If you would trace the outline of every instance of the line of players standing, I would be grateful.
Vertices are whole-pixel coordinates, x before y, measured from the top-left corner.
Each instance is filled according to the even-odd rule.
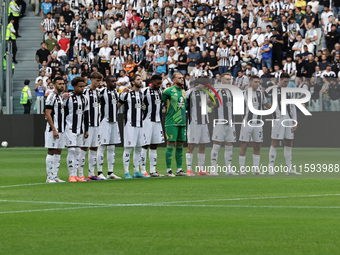
[[[185,101],[180,97],[173,98],[170,93],[161,93],[162,76],[154,75],[151,80],[151,86],[143,89],[141,77],[137,74],[130,78],[132,87],[126,89],[119,95],[116,89],[115,76],[106,76],[106,82],[107,86],[99,89],[103,78],[100,73],[95,72],[90,75],[91,85],[85,87],[84,78],[77,77],[72,80],[73,92],[64,94],[65,86],[63,79],[58,77],[54,81],[55,91],[49,95],[46,101],[46,114],[47,124],[45,134],[45,147],[49,150],[46,159],[47,183],[65,182],[58,177],[61,152],[65,145],[68,147],[67,163],[69,174],[69,182],[85,182],[89,180],[122,179],[113,173],[115,161],[115,145],[121,143],[117,114],[120,107],[124,104],[124,149],[123,158],[124,174],[126,179],[135,178],[162,177],[163,175],[156,171],[157,157],[157,145],[165,142],[161,123],[162,117],[162,100],[168,107],[167,117],[176,118],[177,112],[169,113],[169,106],[174,103],[179,103],[178,111],[185,104],[190,114],[188,128],[188,149],[186,154],[187,174],[182,169],[182,157],[183,143],[183,137],[178,141],[169,141],[173,131],[166,123],[167,147],[166,157],[167,163],[167,177],[194,175],[192,168],[193,149],[197,143],[199,147],[198,156],[199,175],[218,175],[217,171],[204,172],[205,152],[205,144],[210,142],[206,116],[201,116],[201,94],[208,95],[197,86],[185,92],[183,88],[184,84],[182,74],[176,72],[173,77],[174,86],[185,95]],[[240,174],[245,174],[245,153],[249,142],[253,140],[253,163],[255,174],[263,174],[259,171],[260,155],[260,149],[263,138],[262,126],[247,125],[241,127],[240,139],[241,143],[241,149],[239,157],[240,169]],[[212,138],[214,142],[211,154],[211,165],[216,167],[220,145],[225,142],[225,161],[228,168],[227,174],[238,174],[231,170],[232,148],[232,143],[236,141],[235,126],[225,125],[216,125],[213,131]],[[274,174],[273,168],[279,140],[284,140],[285,147],[284,152],[287,166],[291,167],[293,133],[297,128],[285,128],[275,122],[272,133],[272,142],[270,150],[270,174]],[[217,114],[217,118],[232,120],[232,95],[229,90],[221,89],[217,91],[222,101],[213,111]],[[263,91],[258,89],[260,79],[255,76],[250,78],[250,83],[253,93],[253,106],[259,110],[263,110],[263,106],[270,108]],[[289,107],[287,116],[282,116],[279,108],[274,112],[278,119],[296,118],[295,108]],[[171,165],[172,150],[176,144],[176,156],[177,168],[176,175],[172,174]],[[256,124],[261,117],[252,114],[249,110],[245,99],[246,107],[245,121],[251,120]],[[280,96],[280,88],[286,86],[290,79],[283,74],[277,87]],[[103,173],[104,150],[107,149],[107,155],[108,173],[106,178]],[[88,150],[89,173],[86,179],[84,175],[85,156]],[[130,155],[134,148],[133,160],[134,172],[132,177],[129,172]],[[150,176],[146,171],[146,155],[149,146]],[[228,83],[229,75],[225,73],[223,82]],[[289,168],[289,173],[296,174],[293,169]],[[98,175],[95,175],[95,168],[97,164]]]

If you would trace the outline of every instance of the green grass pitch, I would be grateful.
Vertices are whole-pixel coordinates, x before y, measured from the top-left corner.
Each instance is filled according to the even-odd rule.
[[[304,173],[300,176],[288,176],[282,173],[271,176],[226,176],[222,173],[217,177],[186,177],[128,180],[93,181],[86,183],[74,183],[46,184],[45,163],[46,150],[42,148],[0,148],[0,248],[1,254],[171,254],[337,254],[339,250],[340,208],[339,173]],[[321,149],[293,148],[293,164],[299,165],[310,164],[339,164],[340,149]],[[123,177],[122,162],[123,148],[116,148],[115,174]],[[158,150],[158,171],[165,173],[164,147]],[[66,165],[66,148],[62,155],[60,177],[66,180],[68,176]],[[262,148],[261,163],[268,164],[268,148]],[[284,164],[283,149],[279,148],[277,154],[277,164]],[[233,165],[237,165],[239,148],[234,148]],[[251,152],[249,147],[246,162],[249,166],[252,161]],[[221,148],[218,162],[223,165],[223,152]],[[210,162],[210,148],[207,148],[206,164]],[[196,162],[196,149],[194,153]]]

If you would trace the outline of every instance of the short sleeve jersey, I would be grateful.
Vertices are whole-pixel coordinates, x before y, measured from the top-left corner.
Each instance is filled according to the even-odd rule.
[[[162,101],[166,103],[167,107],[167,112],[165,122],[165,126],[186,126],[186,95],[185,90],[175,87],[177,86],[173,86],[165,90],[162,96]]]

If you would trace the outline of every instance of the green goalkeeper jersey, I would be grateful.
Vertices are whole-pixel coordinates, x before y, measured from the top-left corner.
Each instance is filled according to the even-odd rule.
[[[166,103],[167,107],[167,113],[165,121],[165,126],[186,126],[186,95],[185,90],[175,87],[177,86],[172,86],[164,91],[162,97],[162,101]]]

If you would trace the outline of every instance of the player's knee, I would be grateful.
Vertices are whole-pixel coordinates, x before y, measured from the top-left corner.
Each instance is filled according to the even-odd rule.
[[[261,148],[261,144],[259,143],[255,143],[253,144],[254,152],[258,152],[257,153],[259,152]]]
[[[151,144],[150,147],[151,150],[156,150],[157,148],[157,144]]]
[[[272,140],[271,145],[271,146],[276,148],[278,146],[279,142],[278,140]]]
[[[115,145],[110,145],[108,146],[107,147],[107,151],[110,153],[114,153],[115,149]]]
[[[74,147],[69,147],[68,150],[68,154],[73,155],[77,154],[76,153],[76,148]]]
[[[285,139],[284,141],[284,145],[287,147],[292,147],[293,145],[293,140],[291,140]]]

